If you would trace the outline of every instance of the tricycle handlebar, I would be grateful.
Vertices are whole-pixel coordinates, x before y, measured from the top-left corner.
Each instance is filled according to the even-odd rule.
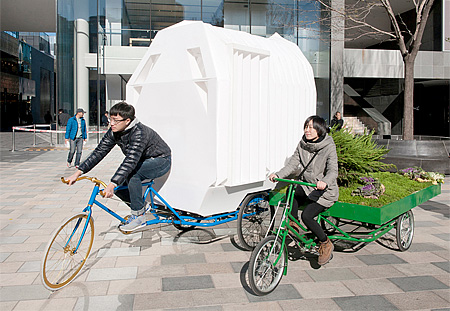
[[[316,184],[309,183],[300,181],[286,179],[274,178],[275,181],[280,181],[289,183],[293,184],[306,185],[304,186],[316,187]]]
[[[75,181],[84,180],[82,179],[87,179],[94,183],[98,184],[96,185],[101,185],[106,188],[107,186],[104,182],[100,180],[95,177],[94,177],[82,176],[84,177],[80,177]],[[66,180],[65,181],[64,177],[61,177],[61,181],[64,183],[68,184],[70,182]],[[100,191],[100,193],[103,197],[104,196],[104,192],[102,191]]]

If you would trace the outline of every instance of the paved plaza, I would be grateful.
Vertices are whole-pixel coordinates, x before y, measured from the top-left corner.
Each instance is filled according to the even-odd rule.
[[[442,188],[442,194],[414,209],[415,233],[412,247],[406,253],[393,249],[389,236],[379,241],[350,248],[349,244],[337,243],[333,260],[323,268],[318,266],[315,257],[303,256],[294,250],[287,274],[273,293],[262,297],[255,296],[249,288],[246,272],[251,253],[240,249],[237,241],[235,221],[210,229],[205,229],[180,232],[172,226],[158,226],[140,233],[124,235],[117,230],[117,221],[99,209],[95,208],[95,239],[91,254],[82,272],[69,286],[52,293],[43,287],[39,272],[44,249],[52,233],[63,220],[83,209],[94,186],[88,181],[81,181],[70,187],[60,182],[60,176],[69,176],[74,170],[66,167],[67,150],[60,147],[47,151],[28,148],[33,144],[32,133],[16,133],[16,152],[11,152],[11,133],[0,133],[1,151],[0,163],[0,310],[222,310],[226,311],[247,310],[450,310],[450,176]],[[123,157],[117,147],[89,175],[108,181]],[[130,211],[124,204],[114,199],[100,200],[123,216]],[[95,145],[88,145],[83,154],[84,159]],[[41,138],[39,146],[49,146]]]

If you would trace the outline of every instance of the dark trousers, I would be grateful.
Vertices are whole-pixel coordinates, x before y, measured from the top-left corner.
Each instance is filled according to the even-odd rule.
[[[306,194],[301,186],[297,186],[296,190],[295,190],[293,203],[291,211],[291,215],[296,219],[298,219],[299,207],[306,205],[301,215],[301,219],[306,226],[321,242],[325,242],[327,240],[327,236],[321,226],[314,218],[318,216],[318,214],[325,210],[325,207],[319,204],[308,199]]]
[[[139,162],[135,169],[128,177],[124,185],[128,185],[128,189],[119,190],[114,193],[131,208],[131,213],[138,216],[143,214],[145,211],[145,203],[143,199],[143,192],[142,181],[150,179],[154,179],[162,176],[170,170],[171,164],[171,157],[162,157],[146,159],[145,161]]]
[[[78,137],[80,138],[76,138],[73,140],[71,139],[69,140],[70,144],[70,150],[68,156],[67,162],[70,163],[72,163],[73,158],[76,148],[76,154],[75,161],[74,165],[77,166],[80,164],[81,154],[82,156],[83,141],[82,137]]]

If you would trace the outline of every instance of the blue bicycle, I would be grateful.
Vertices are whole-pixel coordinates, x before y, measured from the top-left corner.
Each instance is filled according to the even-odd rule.
[[[97,200],[98,195],[104,195],[103,190],[107,185],[102,181],[94,177],[82,176],[77,181],[85,179],[95,183],[87,205],[82,211],[63,222],[53,234],[46,248],[41,265],[41,276],[42,282],[46,288],[53,291],[63,288],[73,281],[85,264],[91,250],[94,239],[93,205],[97,206],[124,224],[127,217],[122,217]],[[269,207],[267,191],[248,194],[237,209],[228,213],[223,213],[206,217],[174,208],[153,188],[154,180],[142,183],[146,189],[143,196],[144,201],[150,200],[146,213],[147,217],[147,226],[141,230],[151,229],[153,224],[171,224],[180,230],[188,230],[197,227],[210,227],[238,219],[237,231],[239,242],[244,249],[251,249],[257,245],[267,232],[273,212],[273,207]],[[118,186],[115,190],[127,189],[127,186]],[[118,229],[124,234],[128,234],[132,232],[121,231],[119,225]],[[68,183],[63,177],[61,182]]]

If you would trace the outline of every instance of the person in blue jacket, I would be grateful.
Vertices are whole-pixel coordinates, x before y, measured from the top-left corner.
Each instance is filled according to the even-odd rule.
[[[76,148],[76,156],[74,166],[78,168],[82,154],[83,142],[85,142],[87,138],[86,123],[84,116],[85,110],[78,108],[75,115],[68,120],[66,128],[65,139],[66,144],[70,142],[70,149],[67,160],[67,167],[72,167],[72,162],[74,154]]]

